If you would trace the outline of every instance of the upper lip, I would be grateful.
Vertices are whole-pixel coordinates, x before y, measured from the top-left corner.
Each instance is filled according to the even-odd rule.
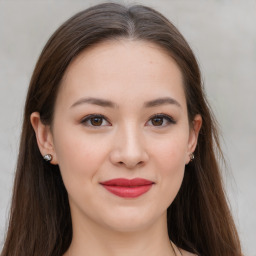
[[[138,186],[149,185],[154,184],[154,182],[146,179],[140,178],[129,179],[123,178],[116,178],[118,179],[113,179],[102,182],[100,182],[100,184],[108,186],[120,186],[127,187]]]

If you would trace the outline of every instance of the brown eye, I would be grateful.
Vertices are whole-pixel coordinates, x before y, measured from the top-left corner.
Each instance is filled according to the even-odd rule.
[[[155,126],[161,126],[163,123],[163,117],[156,117],[152,119],[152,124]]]
[[[81,122],[83,125],[88,126],[94,127],[109,126],[111,125],[106,119],[104,116],[100,115],[96,115],[92,114],[93,115],[86,116]]]
[[[171,116],[164,114],[159,114],[155,115],[151,118],[150,119],[147,123],[147,125],[151,126],[160,127],[165,127],[172,124],[176,124],[176,122]]]
[[[101,126],[103,122],[103,118],[101,117],[94,117],[90,119],[90,121],[91,125],[96,126]]]

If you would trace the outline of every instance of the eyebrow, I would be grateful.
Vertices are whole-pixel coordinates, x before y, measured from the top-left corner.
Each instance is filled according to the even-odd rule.
[[[82,98],[75,102],[71,107],[72,108],[79,105],[84,104],[91,104],[100,106],[104,107],[108,107],[115,108],[118,106],[116,104],[108,100],[98,98],[94,98],[90,97],[88,98]]]
[[[117,108],[118,106],[117,104],[111,101],[104,99],[90,97],[88,98],[82,98],[77,101],[73,104],[72,103],[71,108],[83,104],[90,104],[97,105],[103,107]],[[153,107],[170,104],[175,105],[179,107],[181,107],[181,105],[179,102],[172,98],[168,97],[163,97],[165,98],[160,98],[145,102],[144,105],[145,108]]]
[[[144,107],[154,107],[164,105],[171,104],[175,105],[179,107],[181,107],[181,104],[179,102],[172,98],[168,97],[163,97],[165,98],[160,98],[150,101],[144,103]]]

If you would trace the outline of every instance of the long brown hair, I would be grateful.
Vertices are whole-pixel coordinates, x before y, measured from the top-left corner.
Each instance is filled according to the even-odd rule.
[[[201,81],[200,72],[196,59],[191,49],[183,37],[172,23],[155,10],[139,5],[128,7],[114,3],[105,3],[90,8],[77,14],[65,22],[51,37],[42,51],[32,76],[26,100],[23,126],[10,214],[9,227],[1,256],[61,256],[68,248],[72,239],[72,224],[67,193],[62,180],[59,167],[47,163],[43,160],[37,145],[36,138],[30,122],[30,114],[36,111],[40,113],[42,122],[50,125],[53,119],[55,99],[63,76],[68,66],[74,58],[87,48],[102,41],[120,38],[149,41],[161,46],[177,62],[183,75],[184,87],[187,102],[189,122],[193,122],[194,115],[201,114],[203,122],[195,152],[195,160],[186,167],[184,179],[178,195],[167,210],[169,238],[179,247],[202,256],[242,255],[238,235],[226,200],[216,156],[221,155],[216,124],[206,101]]]

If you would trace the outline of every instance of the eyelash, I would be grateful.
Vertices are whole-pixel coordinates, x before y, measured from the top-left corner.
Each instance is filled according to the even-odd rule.
[[[102,125],[96,126],[98,125],[92,125],[92,123],[88,124],[88,122],[91,122],[93,118],[99,118],[103,119],[110,124],[110,123],[104,115],[98,114],[91,114],[87,116],[82,119],[81,123],[85,125],[86,126],[93,127],[98,128],[96,127],[101,127]],[[105,126],[112,126],[110,125],[103,125]]]
[[[97,128],[98,127],[107,126],[111,126],[110,122],[107,119],[104,115],[98,114],[90,114],[82,119],[81,122],[83,124],[86,126]],[[151,126],[158,127],[165,127],[172,124],[176,124],[176,121],[170,116],[165,114],[159,113],[160,114],[155,114],[149,118],[149,119],[146,123],[150,122],[151,120],[151,123],[154,118],[158,118],[163,119],[163,123],[165,119],[166,120],[166,124],[164,125],[153,125]],[[91,122],[93,118],[98,118],[103,119],[109,124],[107,125],[102,125],[102,123],[99,125],[93,125]],[[104,122],[103,120],[102,122]]]
[[[158,113],[160,114],[154,114],[154,115],[150,117],[149,121],[147,121],[147,123],[150,121],[153,122],[151,121],[155,118],[161,118],[166,120],[167,124],[158,126],[154,126],[157,127],[164,127],[172,124],[176,124],[176,121],[170,116],[166,114]]]

